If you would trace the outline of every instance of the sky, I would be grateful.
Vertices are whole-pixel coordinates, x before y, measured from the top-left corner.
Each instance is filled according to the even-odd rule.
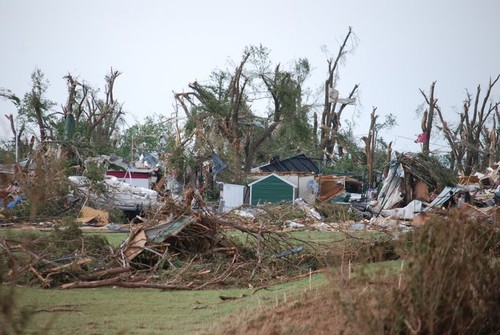
[[[490,78],[500,74],[500,0],[409,0],[349,1],[327,0],[254,0],[250,1],[230,0],[153,1],[107,0],[69,1],[65,0],[0,0],[0,88],[8,89],[21,98],[30,88],[30,74],[38,67],[50,82],[46,97],[57,103],[56,109],[66,102],[67,90],[63,76],[69,73],[104,91],[104,76],[113,68],[122,72],[115,85],[115,98],[124,103],[129,126],[149,115],[157,114],[171,116],[173,112],[173,92],[188,91],[188,84],[193,81],[206,82],[213,70],[226,68],[230,62],[239,63],[244,47],[252,45],[263,45],[271,50],[271,60],[275,63],[289,64],[299,58],[307,58],[314,69],[305,85],[316,91],[323,84],[327,74],[327,59],[336,53],[350,26],[355,34],[355,47],[341,67],[336,85],[341,95],[347,95],[355,84],[360,84],[357,105],[348,107],[341,118],[356,123],[355,134],[360,137],[368,132],[371,111],[375,106],[381,122],[388,113],[396,116],[397,126],[379,133],[387,142],[392,141],[396,151],[417,152],[422,149],[414,141],[421,130],[416,110],[424,101],[419,89],[428,92],[431,82],[436,81],[435,95],[447,119],[454,123],[467,90],[475,92],[477,86],[486,87]],[[8,121],[3,115],[16,113],[14,104],[0,99],[0,140],[11,136]],[[431,139],[431,150],[446,150],[441,139]],[[500,89],[496,88],[491,97],[500,101]],[[325,45],[331,54],[324,54]]]

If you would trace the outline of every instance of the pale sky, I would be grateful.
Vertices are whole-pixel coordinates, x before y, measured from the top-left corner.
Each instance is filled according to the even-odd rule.
[[[308,58],[314,70],[306,85],[315,91],[325,81],[327,69],[327,56],[321,51],[324,44],[333,55],[351,25],[357,39],[357,46],[353,54],[348,55],[337,84],[341,96],[347,94],[356,83],[360,83],[360,99],[357,106],[346,109],[342,118],[357,122],[356,134],[367,134],[372,107],[376,105],[380,121],[389,113],[396,115],[398,126],[380,135],[387,141],[393,141],[395,148],[401,151],[420,152],[420,145],[413,142],[420,130],[420,120],[415,111],[423,101],[419,88],[428,91],[431,81],[436,81],[436,96],[449,121],[456,121],[455,111],[460,108],[467,88],[474,93],[478,84],[485,88],[490,78],[500,74],[500,0],[421,0],[415,1],[393,0],[365,1],[311,0],[254,0],[250,1],[224,0],[159,1],[105,0],[72,1],[64,0],[0,0],[0,31],[2,47],[0,53],[0,88],[9,89],[21,98],[30,88],[30,74],[38,66],[51,84],[46,96],[60,105],[65,103],[67,91],[63,76],[69,72],[95,87],[104,88],[104,77],[112,67],[124,73],[116,80],[115,97],[123,103],[129,125],[154,113],[169,116],[173,113],[173,92],[188,91],[188,82],[205,82],[213,69],[227,67],[228,59],[239,62],[245,46],[261,44],[270,49],[272,62],[286,64],[298,58]],[[9,102],[0,99],[0,138],[11,136],[5,114],[15,113],[15,107]],[[492,93],[497,102],[500,98],[500,88]],[[435,150],[443,147],[431,146]]]

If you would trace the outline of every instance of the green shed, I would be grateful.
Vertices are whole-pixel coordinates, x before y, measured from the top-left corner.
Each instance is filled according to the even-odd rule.
[[[261,204],[266,202],[270,202],[274,203],[282,201],[294,201],[296,192],[297,186],[273,173],[249,184],[250,194],[250,204],[253,205]]]

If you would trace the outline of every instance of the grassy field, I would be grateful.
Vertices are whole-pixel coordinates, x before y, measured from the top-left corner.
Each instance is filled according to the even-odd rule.
[[[61,290],[49,290],[20,287],[16,287],[17,313],[22,308],[33,312],[28,324],[28,331],[33,332],[47,327],[47,334],[193,334],[202,333],[221,317],[263,305],[279,305],[293,296],[324,282],[323,275],[316,275],[309,278],[260,290],[253,294],[254,289],[236,289],[193,291],[161,291],[149,289],[133,289],[111,288]],[[219,296],[235,298],[223,300]]]
[[[266,307],[280,305],[293,296],[304,292],[326,281],[324,275],[320,274],[308,278],[278,285],[255,292],[253,288],[194,291],[162,291],[150,289],[131,289],[107,287],[102,288],[65,290],[18,287],[15,290],[17,316],[22,311],[28,311],[31,316],[28,320],[28,332],[35,332],[46,328],[48,334],[201,334],[219,320],[228,315],[252,314],[256,307]],[[337,232],[300,231],[291,233],[296,238],[309,242],[332,243],[344,239],[346,235]],[[91,234],[104,236],[112,246],[118,246],[129,234],[90,230],[84,230],[84,234]],[[0,236],[18,238],[28,235],[35,236],[49,233],[47,231],[8,229],[0,229]],[[386,266],[392,271],[399,268],[399,263],[389,262]],[[224,301],[220,296],[230,297]],[[353,276],[359,271],[355,267]]]
[[[162,291],[151,289],[131,289],[110,287],[89,289],[56,290],[22,287],[16,287],[16,315],[22,310],[30,311],[27,330],[29,334],[45,329],[44,334],[193,334],[204,334],[221,320],[236,319],[241,315],[248,316],[261,310],[267,310],[283,305],[297,296],[328,283],[323,273],[302,279],[273,286],[266,289],[256,290],[254,288],[193,291]],[[353,268],[353,279],[361,273],[394,274],[400,269],[401,262],[394,261]]]
[[[8,299],[8,288],[0,286],[0,335],[4,320],[12,320],[8,312],[14,310],[13,315],[27,322],[26,333],[57,334],[320,334],[345,333],[374,334],[399,334],[421,328],[421,333],[488,334],[498,332],[498,286],[490,284],[499,281],[498,254],[498,228],[497,223],[467,220],[467,213],[456,212],[452,217],[438,217],[409,236],[411,240],[400,238],[393,244],[377,239],[364,244],[371,247],[364,251],[358,239],[379,237],[378,233],[356,232],[355,236],[338,232],[293,232],[293,236],[307,242],[321,242],[330,248],[326,263],[329,271],[308,278],[307,269],[304,277],[282,276],[290,281],[259,290],[249,288],[190,291],[162,291],[155,289],[128,289],[112,287],[67,290],[57,289],[47,290],[30,287],[16,287],[14,303]],[[21,237],[26,234],[45,234],[46,232],[0,230],[0,236]],[[101,232],[115,246],[126,238],[127,234]],[[391,258],[396,249],[400,258]],[[459,305],[456,301],[457,296],[463,297]]]

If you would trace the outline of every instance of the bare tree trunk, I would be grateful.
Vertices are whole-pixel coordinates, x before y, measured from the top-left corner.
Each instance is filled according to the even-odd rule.
[[[450,147],[450,168],[464,175],[464,171],[462,162],[464,155],[463,145],[459,139],[458,130],[453,131],[449,128],[448,124],[444,119],[442,112],[439,106],[437,104],[436,107],[437,114],[441,122],[441,129]],[[461,120],[460,123],[464,123]]]
[[[75,126],[75,121],[73,113],[73,107],[75,103],[76,95],[76,91],[77,83],[69,73],[64,77],[67,81],[68,89],[68,99],[66,105],[67,106],[63,106],[63,111],[66,119],[64,137],[65,140],[72,140],[74,132]]]
[[[373,107],[371,115],[371,120],[369,132],[368,137],[364,137],[362,138],[365,143],[365,151],[367,159],[368,186],[371,189],[374,185],[374,155],[376,140],[376,119],[379,117],[376,114],[377,107]]]
[[[496,156],[495,154],[497,150],[496,148],[497,144],[496,137],[496,121],[497,120],[493,119],[493,123],[491,131],[488,135],[489,140],[488,151],[488,165],[489,167],[493,167],[496,162]]]
[[[428,98],[422,90],[419,90],[424,97],[428,106],[428,110],[424,114],[422,121],[422,130],[425,135],[425,140],[423,143],[422,152],[425,156],[429,156],[430,150],[430,141],[433,123],[434,114],[436,107],[437,103],[437,99],[434,98],[434,93],[435,85],[436,81],[433,81],[430,87],[430,95]]]
[[[16,124],[15,126],[14,118],[12,114],[8,114],[10,115],[5,115],[5,116],[9,121],[12,133],[13,133],[16,153],[15,152],[16,158],[16,164],[19,157],[19,147],[21,144],[21,138],[23,133],[25,129],[25,125],[24,123],[16,129]]]
[[[346,52],[346,46],[352,34],[352,28],[350,27],[339,49],[335,60],[332,59],[328,60],[328,77],[325,82],[324,101],[324,107],[321,120],[320,150],[324,152],[328,157],[332,157],[336,141],[337,134],[340,127],[340,118],[343,110],[348,104],[340,104],[339,112],[336,112],[337,102],[330,100],[330,91],[334,89],[335,75],[341,60],[344,56]],[[355,85],[348,98],[353,98],[358,89],[358,85]]]

